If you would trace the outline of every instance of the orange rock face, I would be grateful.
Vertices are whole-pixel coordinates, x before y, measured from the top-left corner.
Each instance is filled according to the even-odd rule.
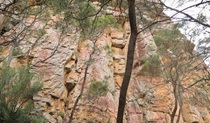
[[[84,123],[93,121],[97,123],[105,123],[110,122],[115,123],[117,114],[119,91],[125,71],[126,59],[130,34],[129,23],[125,22],[122,29],[118,29],[109,27],[94,41],[86,39],[81,40],[82,35],[76,30],[66,32],[62,35],[61,30],[55,28],[56,24],[59,20],[56,16],[52,16],[50,21],[45,25],[43,21],[38,21],[33,25],[32,29],[35,30],[44,29],[47,33],[38,40],[38,44],[34,46],[31,45],[36,42],[37,37],[34,30],[27,39],[23,39],[23,47],[20,47],[31,56],[32,71],[38,73],[43,73],[43,79],[44,87],[37,95],[33,97],[37,108],[43,112],[43,114],[48,121],[52,123],[66,123],[72,111],[73,106],[77,98],[80,94],[84,78],[86,73],[87,77],[84,86],[84,92],[80,99],[76,109],[73,121],[76,123]],[[170,116],[172,112],[174,104],[174,99],[172,91],[172,84],[165,82],[164,78],[160,76],[159,77],[145,76],[141,75],[143,64],[149,56],[156,53],[157,47],[150,31],[146,31],[138,35],[135,53],[133,71],[128,91],[125,112],[125,117],[124,122],[131,123],[139,123],[143,122],[150,123],[170,123]],[[183,111],[180,119],[180,123],[210,123],[210,115],[208,109],[204,107],[198,107],[185,102],[183,106]],[[108,83],[108,92],[102,96],[90,96],[88,89],[93,81],[105,82]],[[194,78],[189,79],[192,75],[201,76],[201,72],[196,71],[189,76],[183,74],[182,79],[187,81],[183,81],[184,85],[186,85],[193,81]],[[24,62],[22,58],[13,60],[13,66],[17,66]],[[29,5],[34,5],[35,0],[29,0]],[[165,63],[170,60],[166,58],[162,58],[162,62]],[[191,93],[184,93],[184,97],[190,97]],[[152,46],[154,50],[149,52],[148,45]],[[120,13],[116,11],[115,15],[118,16]],[[87,72],[85,73],[88,63],[89,65]],[[177,112],[175,118],[177,118]]]

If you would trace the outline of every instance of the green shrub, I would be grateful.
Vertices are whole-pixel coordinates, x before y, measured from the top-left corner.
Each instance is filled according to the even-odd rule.
[[[102,28],[102,29],[107,27],[108,26],[119,28],[122,28],[120,24],[118,23],[116,18],[114,16],[110,15],[103,15],[105,16],[101,16],[96,19],[95,23],[95,27],[98,28]]]
[[[105,51],[106,51],[108,55],[112,55],[114,52],[114,50],[108,45],[107,45],[103,47]]]
[[[22,49],[21,51],[20,47],[15,47],[12,53],[12,56],[17,56],[23,54]]]
[[[161,74],[161,62],[158,55],[157,54],[153,54],[155,55],[152,55],[148,58],[146,59],[143,65],[143,67],[141,71],[142,71],[141,73],[142,75],[151,76],[160,76]]]
[[[3,46],[0,46],[0,53],[4,52],[3,51]]]
[[[108,83],[105,81],[97,81],[93,80],[90,85],[88,90],[88,94],[92,97],[94,97],[103,96],[107,94],[108,90]]]
[[[57,21],[56,27],[60,27],[62,29],[63,26],[74,26],[81,31],[82,37],[85,37],[85,39],[94,39],[98,34],[100,32],[105,28],[108,26],[116,27],[122,29],[121,25],[120,25],[115,17],[111,15],[106,15],[100,14],[104,12],[104,10],[101,10],[99,14],[99,9],[95,6],[93,5],[91,1],[77,0],[72,2],[71,0],[49,0],[45,2],[54,12],[54,14],[61,15],[61,17],[64,17],[64,21],[58,22]],[[104,2],[102,1],[101,1],[102,3]],[[106,2],[108,1],[103,1]]]
[[[48,7],[52,8],[54,12],[54,14],[57,14],[68,8],[69,2],[69,0],[46,0],[45,3],[46,3]]]
[[[63,119],[65,114],[62,112],[58,112],[58,116],[61,116]]]
[[[27,67],[16,68],[12,68],[8,67],[5,65],[7,67],[3,67],[0,74],[0,122],[3,123],[40,123],[44,122],[44,118],[40,116],[37,116],[37,114],[32,115],[31,112],[35,110],[33,104],[34,104],[32,99],[34,94],[41,90],[42,86],[42,85],[38,80],[32,84],[31,82],[34,77],[34,73],[30,73],[30,69]]]
[[[152,44],[148,44],[147,47],[148,51],[150,52],[155,51],[154,45],[153,47]]]
[[[164,29],[162,30],[161,30],[155,33],[154,37],[153,35],[154,39],[154,40],[158,48],[158,53],[163,56],[167,55],[164,53],[167,53],[167,49],[171,49],[169,50],[173,52],[174,47],[178,48],[177,45],[179,42],[178,38],[177,40],[179,33],[178,35],[179,31],[177,30]],[[178,51],[180,51],[179,49]]]
[[[154,37],[154,40],[157,46],[160,47],[158,46],[162,46],[166,49],[169,49],[170,47],[174,47],[174,44],[178,44],[176,43],[179,42],[181,38],[182,36],[183,38],[183,36],[180,31],[176,28],[175,27],[171,29],[164,29],[160,30],[154,34],[156,35],[152,36]]]
[[[89,120],[88,123],[96,123],[92,120]]]
[[[40,37],[44,36],[47,32],[43,29],[38,29],[37,32],[37,36]]]
[[[174,55],[179,56],[184,53],[192,53],[194,48],[194,44],[187,40],[187,38],[182,34],[181,33],[178,29],[178,25],[173,25],[175,26],[170,29],[165,29],[159,30],[159,31],[155,33],[153,37],[156,44],[158,48],[158,51],[159,55],[164,56],[166,55],[168,49],[173,52]]]

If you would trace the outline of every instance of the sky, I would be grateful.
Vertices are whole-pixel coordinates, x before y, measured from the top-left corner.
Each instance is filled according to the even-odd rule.
[[[199,42],[200,42],[208,38],[207,43],[203,44],[203,46],[208,47],[210,47],[210,28],[205,28],[205,27],[195,23],[191,22],[190,23],[188,22],[184,27],[179,30],[190,40],[196,45],[195,50],[198,51]],[[206,0],[162,0],[167,6],[178,9],[178,10],[182,10],[188,7],[201,2],[202,1],[208,1]],[[209,4],[205,6],[204,5],[196,7],[193,7],[184,11],[186,13],[196,18],[199,17],[197,16],[203,14],[206,18],[206,24],[207,22],[210,26],[210,4]],[[171,20],[175,22],[175,23],[180,20],[177,18],[182,18],[186,17],[182,14],[178,14]],[[166,9],[164,11],[167,15],[171,16],[175,14],[177,12]],[[205,62],[209,65],[210,65],[210,58],[208,58],[207,59]],[[206,56],[207,57],[209,57],[210,55],[210,54]]]
[[[200,2],[202,0],[163,0],[164,3],[168,6],[175,8],[179,10],[181,10],[195,4]],[[193,41],[197,42],[199,40],[204,38],[205,37],[209,37],[210,35],[210,28],[206,29],[205,30],[205,31],[199,31],[200,33],[193,39],[191,38],[187,35],[185,34],[189,34],[191,29],[200,29],[202,30],[202,27],[197,25],[194,23],[189,23],[189,25],[181,31],[183,33],[189,38]],[[207,23],[210,24],[210,5],[206,6],[207,7],[203,6],[195,7],[183,11],[190,15],[194,17],[195,18],[197,18],[198,15],[202,13],[205,17],[206,16]],[[176,13],[176,12],[166,9],[165,8],[165,13],[170,16]],[[177,14],[177,16],[172,20],[176,22],[178,19],[175,18],[181,18],[185,17],[185,16],[181,14]],[[184,1],[189,1],[187,2],[182,3]],[[181,1],[181,3],[180,2],[177,1]],[[207,0],[203,0],[205,1]],[[185,32],[186,31],[188,32]]]

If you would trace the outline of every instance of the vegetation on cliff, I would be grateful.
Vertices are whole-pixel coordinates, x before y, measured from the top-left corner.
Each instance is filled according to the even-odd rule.
[[[7,67],[3,68],[1,78],[2,100],[1,104],[2,112],[0,112],[5,122],[19,122],[21,118],[28,121],[25,122],[31,122],[31,118],[29,117],[33,108],[28,104],[31,100],[33,95],[42,89],[40,84],[31,85],[33,74],[32,75],[27,67],[27,69],[13,70],[10,66],[13,59],[20,56],[30,58],[29,54],[34,47],[35,46],[39,46],[39,41],[47,32],[43,29],[39,29],[35,37],[37,38],[27,52],[22,52],[21,46],[25,45],[25,44],[21,44],[25,37],[30,37],[33,31],[33,26],[37,20],[45,22],[44,28],[52,24],[52,21],[55,21],[56,25],[61,33],[58,43],[53,52],[43,60],[38,61],[34,64],[27,63],[32,67],[35,66],[39,63],[46,61],[55,54],[59,47],[60,39],[62,39],[63,35],[73,30],[77,33],[82,34],[81,40],[91,40],[91,48],[93,49],[89,56],[84,71],[76,70],[85,73],[81,85],[80,93],[71,109],[71,116],[68,118],[70,123],[73,121],[74,112],[76,112],[78,108],[79,102],[84,94],[84,89],[86,84],[87,76],[89,76],[88,70],[94,61],[93,57],[98,49],[96,46],[96,41],[106,28],[110,26],[123,29],[122,27],[126,21],[130,21],[130,37],[128,46],[125,71],[123,74],[122,84],[120,86],[120,93],[117,118],[117,123],[122,123],[124,118],[124,111],[126,104],[126,97],[133,68],[136,44],[137,40],[139,41],[138,36],[149,30],[153,33],[154,40],[158,48],[157,50],[157,54],[153,54],[146,59],[142,61],[144,73],[145,75],[158,76],[162,73],[165,78],[166,82],[171,84],[175,102],[174,107],[171,113],[171,123],[173,123],[176,115],[178,112],[178,117],[176,122],[179,122],[183,103],[188,100],[183,99],[183,98],[187,91],[193,91],[199,87],[198,92],[195,92],[195,95],[203,95],[200,93],[205,91],[205,87],[209,87],[209,70],[197,56],[205,56],[193,52],[194,45],[191,44],[179,31],[176,25],[173,27],[168,24],[170,28],[158,29],[159,25],[163,27],[165,21],[166,22],[171,23],[171,18],[180,13],[185,16],[179,20],[186,22],[187,21],[192,21],[209,29],[210,25],[206,20],[204,16],[199,16],[199,18],[195,18],[191,15],[185,13],[185,10],[195,7],[201,6],[205,8],[209,5],[210,1],[206,0],[203,0],[198,3],[187,7],[180,11],[175,8],[172,8],[166,5],[162,1],[140,0],[86,0],[30,0],[26,1],[22,0],[5,1],[0,0],[0,13],[3,21],[0,21],[0,31],[1,37],[0,44],[3,46],[10,46],[9,55],[3,60],[7,60]],[[88,91],[91,96],[102,96],[107,94],[108,90],[108,84],[102,81],[91,82]],[[162,12],[164,7],[176,12],[173,16],[169,17]],[[116,16],[110,15],[110,11],[116,11],[118,12]],[[201,75],[196,73],[200,68],[203,72]],[[188,73],[197,77],[192,79],[191,79]],[[189,2],[187,0],[182,2],[182,4]],[[26,41],[26,45],[31,43],[30,41]],[[13,88],[8,91],[8,86]],[[202,42],[208,42],[208,38]],[[52,15],[55,19],[50,19]],[[204,48],[204,52],[209,50]],[[185,83],[185,81],[190,81],[190,83]],[[90,1],[99,1],[94,3]],[[204,99],[208,101],[208,97]],[[51,22],[49,25],[47,21]],[[201,52],[205,54],[209,53]]]
[[[1,70],[0,73],[1,73],[0,78],[0,122],[5,123],[41,123],[45,122],[45,120],[40,112],[34,107],[33,96],[39,92],[42,88],[43,84],[34,78],[34,74],[30,72],[28,67],[14,68],[9,67],[5,65]]]

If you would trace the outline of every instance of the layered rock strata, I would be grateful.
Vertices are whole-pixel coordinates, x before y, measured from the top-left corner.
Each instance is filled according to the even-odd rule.
[[[76,123],[93,122],[99,122],[103,123],[112,122],[112,123],[116,122],[116,118],[118,105],[119,91],[125,70],[128,41],[130,34],[129,24],[126,21],[122,23],[123,29],[118,29],[110,27],[104,30],[104,31],[95,41],[86,39],[81,39],[81,34],[72,27],[73,29],[67,33],[62,33],[62,31],[55,28],[56,22],[60,20],[55,16],[51,16],[50,22],[45,23],[38,20],[31,28],[32,32],[20,43],[20,47],[25,57],[17,57],[13,58],[11,65],[16,67],[29,61],[33,72],[41,73],[44,86],[42,90],[37,95],[33,97],[37,108],[42,111],[44,116],[48,122],[55,123],[66,123],[68,120],[75,102],[80,93],[84,78],[86,73],[87,77],[84,86],[84,92],[77,106],[73,121]],[[156,52],[157,48],[153,39],[152,33],[148,30],[138,35],[134,61],[133,71],[128,93],[124,121],[130,123],[152,122],[157,123],[169,123],[173,105],[173,98],[171,92],[171,86],[164,83],[163,79],[159,77],[153,78],[141,75],[140,72],[145,59]],[[189,103],[183,106],[182,119],[181,117],[180,123],[193,123],[197,122],[202,123],[206,123],[210,122],[210,116],[209,111],[205,108],[197,108]],[[88,89],[92,81],[104,82],[108,83],[108,91],[106,95],[96,97],[88,95]],[[111,7],[106,12],[106,14],[118,17],[120,13]],[[37,32],[32,30],[45,30],[45,32],[41,38],[37,36]],[[153,46],[153,51],[148,51],[148,45]],[[29,21],[33,20],[33,16],[27,20]],[[8,50],[5,50],[4,54],[8,54]],[[85,71],[88,66],[87,74]],[[91,65],[87,66],[89,62]]]

